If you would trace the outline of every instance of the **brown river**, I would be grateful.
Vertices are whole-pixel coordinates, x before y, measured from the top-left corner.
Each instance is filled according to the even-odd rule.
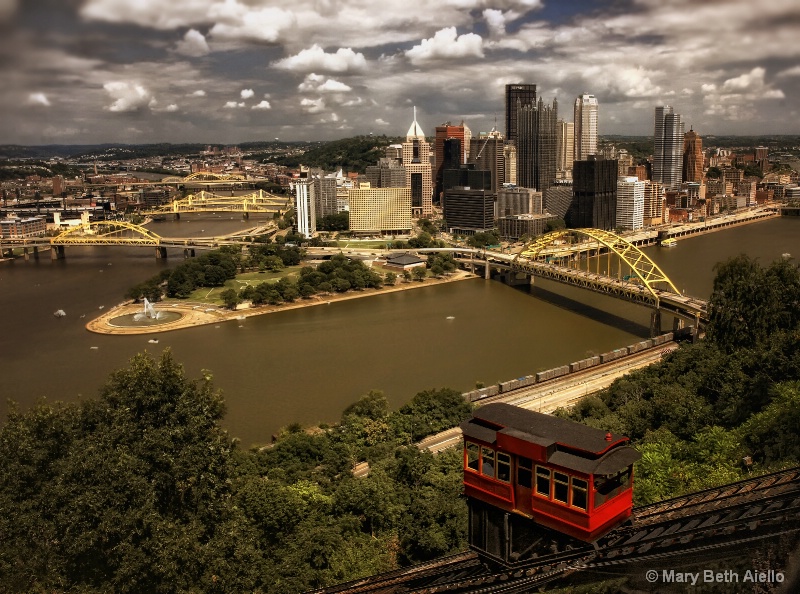
[[[168,347],[194,378],[203,369],[210,370],[229,407],[224,426],[246,446],[267,442],[280,427],[295,421],[305,424],[337,421],[343,408],[371,389],[382,389],[396,408],[424,389],[447,387],[467,391],[480,382],[487,384],[522,376],[622,346],[649,336],[649,310],[608,297],[538,279],[530,293],[495,282],[476,279],[358,299],[152,335],[111,336],[89,333],[84,323],[121,301],[128,287],[183,259],[177,250],[165,262],[156,260],[149,248],[84,247],[67,249],[66,260],[52,261],[48,258],[0,263],[0,418],[5,419],[8,398],[25,410],[40,399],[72,401],[95,397],[110,371],[123,366],[136,353],[146,350],[157,355]],[[714,264],[743,252],[768,263],[786,253],[800,257],[800,219],[773,219],[683,240],[674,248],[648,247],[646,251],[684,293],[707,299],[712,289]],[[153,224],[152,228],[162,236],[214,236],[257,224],[219,216]],[[60,319],[52,315],[60,308],[68,314]]]

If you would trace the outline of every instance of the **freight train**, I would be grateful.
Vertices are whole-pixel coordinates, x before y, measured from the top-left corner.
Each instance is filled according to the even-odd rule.
[[[469,545],[487,560],[508,566],[540,555],[560,552],[592,543],[631,518],[634,463],[641,455],[627,443],[629,438],[578,423],[503,403],[490,403],[475,409],[472,418],[461,424],[464,442],[463,457],[463,483],[469,509]]]
[[[610,362],[625,356],[633,354],[671,342],[674,338],[673,333],[666,333],[653,338],[595,356],[551,369],[471,391],[464,394],[464,398],[472,403],[483,399],[547,381],[572,373],[585,370],[594,366]]]

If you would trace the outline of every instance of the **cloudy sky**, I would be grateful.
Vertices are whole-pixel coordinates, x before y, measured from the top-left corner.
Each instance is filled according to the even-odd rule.
[[[490,130],[495,120],[504,132],[504,84],[534,83],[545,100],[559,99],[559,115],[571,122],[574,98],[584,91],[598,96],[600,134],[652,134],[653,107],[670,103],[699,134],[800,133],[800,4],[794,0],[407,0],[391,2],[359,0],[0,0],[0,143],[198,142],[227,144],[257,140],[335,139],[365,133],[401,135],[407,131],[416,104],[420,126],[431,136],[437,124],[464,121],[476,132]]]

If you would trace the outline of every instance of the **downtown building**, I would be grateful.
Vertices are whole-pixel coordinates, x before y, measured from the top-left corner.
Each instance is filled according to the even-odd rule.
[[[310,177],[308,171],[301,172],[301,177],[294,182],[295,198],[295,232],[307,239],[311,238],[316,232],[316,195],[314,179]]]
[[[557,102],[554,98],[552,106],[545,105],[541,99],[535,104],[522,105],[518,101],[517,108],[517,185],[542,191],[553,185],[556,177],[557,137],[558,123]]]
[[[654,130],[654,145],[652,179],[662,184],[666,190],[678,190],[682,181],[684,130],[684,125],[680,115],[675,113],[670,105],[655,107]]]
[[[702,140],[697,133],[690,127],[690,131],[685,133],[684,137],[683,152],[683,173],[682,178],[684,182],[702,182],[704,165],[704,159],[702,145]]]
[[[630,176],[619,177],[617,183],[616,227],[622,229],[635,231],[643,228],[645,183],[636,177]]]
[[[616,226],[618,165],[616,160],[606,159],[599,159],[591,155],[587,161],[574,161],[573,172],[572,200],[566,213],[565,220],[568,228],[594,228],[606,230],[613,230]]]
[[[414,109],[414,119],[406,135],[406,140],[402,145],[402,164],[406,172],[406,187],[410,188],[411,194],[411,207],[412,215],[417,218],[430,216],[433,212],[432,204],[433,186],[431,159],[431,148],[416,118],[416,109]]]
[[[496,195],[489,189],[478,189],[470,187],[457,187],[445,190],[443,214],[449,232],[454,234],[471,235],[476,233],[493,229],[495,220],[494,215]]]
[[[493,192],[497,192],[506,182],[505,169],[505,156],[504,147],[505,147],[503,135],[495,130],[488,133],[481,133],[476,141],[472,142],[470,148],[468,162],[475,165],[476,169],[481,170],[486,170],[491,172],[491,188]]]
[[[518,113],[519,105],[535,105],[537,100],[535,84],[507,84],[505,88],[505,106],[506,128],[506,141],[510,143],[516,143],[517,139]]]
[[[572,174],[572,166],[574,159],[574,123],[559,120],[557,131],[557,158],[556,167],[558,179],[570,179]]]
[[[435,179],[435,196],[437,200],[441,197],[443,172],[445,168],[457,168],[460,164],[467,163],[466,159],[469,153],[469,141],[471,133],[462,120],[461,125],[453,126],[449,121],[435,128],[434,147]],[[447,141],[451,139],[459,140],[460,154],[452,154],[454,144],[449,145],[449,154],[445,154]],[[453,164],[457,158],[457,164]]]
[[[576,98],[574,109],[574,160],[587,160],[589,156],[597,154],[598,116],[598,102],[595,96],[585,93]]]
[[[359,184],[359,187],[348,190],[349,213],[349,230],[355,234],[360,235],[382,236],[386,235],[409,234],[412,228],[412,200],[411,187],[372,188],[368,182]]]

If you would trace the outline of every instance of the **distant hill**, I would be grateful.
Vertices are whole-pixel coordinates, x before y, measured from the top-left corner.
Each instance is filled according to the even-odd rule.
[[[338,170],[364,172],[367,166],[376,164],[379,159],[384,156],[384,148],[391,144],[402,142],[401,137],[390,137],[383,136],[359,136],[332,141],[312,144],[306,151],[300,154],[275,158],[273,162],[290,167],[296,167],[301,164],[313,167],[318,167],[328,171]]]

